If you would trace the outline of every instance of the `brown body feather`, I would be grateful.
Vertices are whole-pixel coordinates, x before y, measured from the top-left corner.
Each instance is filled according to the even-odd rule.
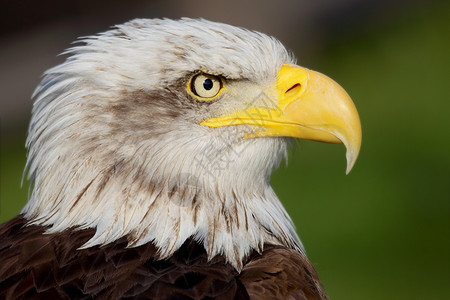
[[[248,258],[240,274],[219,255],[208,261],[206,253],[202,246],[189,239],[173,256],[165,260],[156,260],[157,252],[154,246],[150,243],[134,248],[126,248],[127,240],[123,238],[105,246],[76,250],[94,235],[95,229],[78,230],[74,229],[54,234],[44,234],[46,227],[33,225],[26,227],[26,220],[19,216],[0,226],[0,299],[106,299],[129,298],[158,299],[327,299],[314,269],[307,259],[298,252],[278,246],[266,245],[262,254],[254,253]]]

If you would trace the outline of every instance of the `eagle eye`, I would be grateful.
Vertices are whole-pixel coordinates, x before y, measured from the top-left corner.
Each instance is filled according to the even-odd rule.
[[[196,98],[203,101],[211,100],[216,98],[221,92],[224,88],[222,78],[218,76],[212,75],[202,72],[200,73],[194,74],[191,78],[188,83],[188,91]]]

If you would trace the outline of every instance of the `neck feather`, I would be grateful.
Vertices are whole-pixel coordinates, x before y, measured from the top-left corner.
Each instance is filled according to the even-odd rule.
[[[62,144],[52,148],[45,155],[45,159],[36,154],[29,165],[32,182],[34,186],[29,202],[22,211],[31,224],[51,226],[47,233],[59,232],[71,227],[96,228],[96,233],[82,248],[104,245],[126,236],[130,247],[138,246],[149,242],[156,244],[160,258],[168,258],[190,237],[204,245],[210,258],[220,254],[239,271],[242,267],[242,261],[254,250],[261,252],[264,244],[278,244],[303,252],[302,247],[291,220],[269,184],[271,170],[277,166],[286,149],[286,141],[276,138],[244,140],[230,151],[223,151],[220,157],[215,152],[214,159],[206,159],[207,151],[211,146],[209,140],[187,141],[185,133],[165,135],[165,139],[122,148],[111,153],[104,147],[73,154],[75,145]],[[183,145],[181,150],[173,145]]]

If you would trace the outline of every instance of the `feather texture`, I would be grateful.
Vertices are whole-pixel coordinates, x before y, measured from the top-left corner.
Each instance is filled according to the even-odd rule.
[[[0,299],[30,299],[37,296],[41,299],[109,299],[128,298],[153,299],[327,299],[312,265],[297,251],[278,246],[265,245],[263,253],[253,252],[245,261],[241,274],[219,254],[210,260],[202,246],[189,238],[170,258],[159,261],[156,247],[151,243],[132,248],[127,248],[127,239],[123,238],[106,245],[76,250],[96,233],[94,229],[81,229],[72,228],[59,233],[44,234],[46,228],[38,225],[25,226],[27,220],[19,216],[0,226],[0,256],[2,260],[0,267]]]

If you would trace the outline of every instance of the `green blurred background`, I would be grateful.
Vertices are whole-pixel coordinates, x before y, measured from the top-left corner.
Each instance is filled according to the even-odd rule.
[[[443,1],[394,1],[389,6],[387,1],[319,1],[312,5],[310,1],[279,1],[276,6],[287,6],[286,10],[275,9],[269,0],[242,4],[243,10],[223,9],[224,5],[237,5],[234,0],[217,8],[220,14],[206,0],[183,6],[180,1],[130,1],[126,11],[116,0],[100,22],[92,16],[107,2],[98,0],[93,12],[83,8],[87,1],[76,1],[78,10],[58,6],[32,20],[17,5],[6,2],[9,15],[3,13],[2,50],[0,79],[8,78],[13,84],[2,83],[0,166],[0,222],[5,221],[19,213],[27,198],[27,184],[21,189],[20,184],[26,153],[24,146],[27,124],[31,108],[28,100],[43,71],[62,59],[53,57],[64,49],[78,35],[91,34],[133,17],[161,17],[198,16],[264,31],[279,37],[298,56],[300,64],[328,75],[340,83],[351,95],[359,111],[363,129],[363,144],[356,167],[345,177],[345,151],[343,146],[300,141],[292,148],[288,165],[284,164],[272,177],[274,187],[295,222],[310,259],[314,264],[331,299],[450,299],[450,147],[449,130],[450,96],[448,83],[450,70],[450,4]],[[60,43],[47,61],[48,65],[35,67],[26,87],[20,82],[28,73],[25,68],[16,68],[22,59],[41,53],[39,48],[55,40],[47,31],[41,34],[39,28],[48,28],[69,19],[71,25],[58,33]],[[10,110],[12,96],[25,92],[24,108]],[[19,51],[33,44],[37,50]],[[303,16],[301,20],[295,19],[295,14]],[[9,89],[11,97],[2,92]],[[41,60],[38,54],[33,60]]]

